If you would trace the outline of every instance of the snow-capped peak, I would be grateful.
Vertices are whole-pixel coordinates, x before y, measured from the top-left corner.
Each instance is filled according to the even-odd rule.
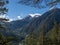
[[[33,14],[28,14],[32,17],[38,17],[42,15],[38,13],[37,13]]]

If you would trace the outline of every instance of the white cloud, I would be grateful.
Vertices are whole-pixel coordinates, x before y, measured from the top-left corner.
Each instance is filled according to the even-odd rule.
[[[10,22],[14,20],[12,19],[8,19],[10,20],[6,22]]]
[[[12,18],[10,18],[9,17],[9,16],[6,17],[9,18],[9,20],[10,21],[6,21],[9,22],[14,21],[18,19]],[[16,17],[20,20],[23,19],[19,16]]]
[[[13,19],[10,19],[10,21],[13,21]]]
[[[37,17],[42,15],[38,13],[34,13],[36,14],[28,14],[32,17],[36,17],[35,16]]]
[[[22,19],[21,16],[18,16],[18,19]]]
[[[34,14],[28,14],[32,17],[34,17]]]

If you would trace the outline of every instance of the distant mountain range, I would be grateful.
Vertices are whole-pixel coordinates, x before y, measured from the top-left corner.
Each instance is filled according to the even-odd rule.
[[[40,17],[39,15],[36,15],[33,17],[29,15],[29,16],[26,17],[21,20],[12,21],[12,22],[2,22],[5,23],[3,25],[1,24],[2,27],[4,27],[4,29],[1,28],[0,32],[3,32],[4,34],[6,33],[7,34],[8,33],[10,35],[10,34],[16,36],[16,35],[20,37],[22,37],[20,39],[25,38],[27,34],[28,35],[31,34],[31,32],[34,32],[36,34],[37,37],[39,35],[39,33],[41,33],[43,27],[45,27],[45,29],[44,29],[46,33],[50,32],[53,27],[54,27],[54,24],[55,22],[58,22],[58,24],[60,24],[60,9],[59,8],[54,8],[54,9],[52,9],[44,13],[44,14],[41,15]],[[4,31],[1,31],[1,30],[4,30]],[[7,29],[5,30],[5,29]],[[4,33],[4,32],[6,32]]]

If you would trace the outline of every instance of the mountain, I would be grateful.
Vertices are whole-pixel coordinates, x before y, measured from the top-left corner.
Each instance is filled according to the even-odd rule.
[[[24,37],[27,35],[28,35],[32,32],[34,32],[37,36],[41,31],[42,27],[45,26],[45,28],[46,26],[45,31],[48,32],[54,27],[54,23],[56,20],[59,24],[60,22],[60,14],[59,16],[60,12],[60,9],[59,8],[55,8],[53,9],[48,11],[41,15],[42,16],[36,15],[33,17],[30,15],[29,15],[21,20],[19,20],[13,21],[7,24],[8,29],[13,31],[13,33],[19,36]],[[39,17],[36,17],[37,16]]]
[[[28,25],[27,29],[28,27],[27,32],[29,29],[30,31],[32,27],[32,30],[36,30],[36,28],[39,29],[37,28],[42,26],[43,25],[47,25],[45,26],[49,28],[45,30],[49,31],[53,26],[55,21],[58,21],[56,22],[60,23],[60,9],[56,8],[57,9],[53,9],[45,13],[41,16],[40,16],[31,22],[29,26]],[[25,26],[25,28],[26,28],[26,27]],[[31,28],[28,28],[29,27]],[[23,30],[24,30],[24,29],[23,28]]]
[[[11,30],[15,30],[25,26],[26,25],[30,23],[30,22],[36,18],[38,18],[36,17],[40,15],[34,15],[34,17],[33,17],[30,15],[29,15],[24,18],[20,20],[17,20],[9,22],[6,23],[7,27]],[[8,24],[7,25],[7,23],[8,23]]]
[[[59,8],[54,8],[54,9],[52,9],[44,13],[44,14],[41,15],[34,15],[33,17],[32,14],[29,15],[21,20],[12,21],[12,22],[0,22],[0,31],[3,35],[6,35],[6,36],[13,36],[13,37],[16,37],[16,40],[15,41],[18,40],[18,43],[19,41],[21,42],[22,41],[27,37],[28,39],[30,36],[32,36],[32,32],[37,38],[40,37],[40,39],[42,39],[41,37],[42,37],[44,31],[44,35],[45,37],[49,37],[50,38],[52,37],[53,38],[54,36],[52,36],[52,34],[54,35],[55,34],[55,28],[57,27],[55,25],[59,25],[58,27],[60,28],[60,9]],[[60,33],[58,34],[59,35]],[[59,31],[60,32],[60,31]]]
[[[22,28],[20,34],[22,33],[24,34],[21,34],[25,36],[25,40],[21,41],[23,42],[23,44],[29,45],[27,44],[34,45],[32,44],[37,45],[58,45],[56,44],[60,45],[60,9],[59,8],[55,8],[46,12],[41,16],[40,16],[32,21],[29,25]],[[32,40],[33,40],[33,41],[32,42]]]
[[[28,26],[30,23],[31,22],[37,18],[39,18],[35,16],[39,16],[39,15],[34,15],[34,17],[31,16],[31,15],[26,16],[25,18],[23,18],[22,20],[16,20],[16,21],[13,21],[11,22],[12,23],[12,25],[10,25],[11,27],[9,27],[12,30],[13,29],[13,33],[17,35],[21,35],[22,36],[23,33],[22,34],[19,34],[21,32],[21,30],[24,27]],[[12,28],[11,28],[12,27]]]
[[[20,31],[21,28],[29,25],[31,21],[35,19],[36,18],[38,17],[33,16],[35,17],[33,17],[29,15],[28,16],[20,20],[10,21],[12,22],[7,21],[9,22],[4,22],[0,21],[0,38],[3,38],[5,41],[5,37],[7,39],[8,37],[8,40],[13,42],[14,45],[18,44],[16,45],[18,45],[20,41],[24,39],[26,35],[25,36],[22,32],[22,34],[20,33],[21,29]],[[3,37],[1,37],[2,34]],[[3,42],[4,44],[4,41]]]
[[[24,34],[22,35],[27,34],[25,35],[29,34],[28,35],[32,32],[33,32],[37,35],[40,33],[44,25],[45,27],[45,29],[46,33],[50,31],[54,26],[54,22],[57,21],[59,24],[60,22],[60,9],[56,8],[55,9],[49,10],[49,11],[44,13],[43,15],[38,17],[39,18],[36,18],[29,23],[30,24],[26,26],[21,28],[20,31],[20,33]]]

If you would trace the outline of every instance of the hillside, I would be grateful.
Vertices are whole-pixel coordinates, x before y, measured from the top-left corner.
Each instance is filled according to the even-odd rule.
[[[59,8],[54,8],[54,9],[52,9],[44,13],[44,14],[41,15],[41,16],[36,17],[35,16],[33,18],[30,15],[21,20],[12,21],[12,22],[0,22],[0,38],[2,38],[1,40],[4,39],[2,42],[4,43],[6,43],[6,40],[7,40],[7,43],[8,41],[11,41],[11,44],[17,45],[16,44],[19,44],[19,43],[25,45],[26,44],[26,45],[55,45],[56,44],[60,45],[60,9]],[[1,37],[5,37],[6,38],[7,37],[7,39],[5,39]],[[0,42],[1,43],[1,41]],[[2,36],[3,35],[3,36]],[[10,38],[9,38],[10,37]],[[7,39],[8,39],[8,40]],[[5,41],[4,41],[5,40]],[[13,43],[12,43],[13,42]]]
[[[23,28],[22,28],[22,32],[21,33],[23,33],[24,32],[25,34],[28,34],[28,36],[26,37],[25,42],[23,41],[24,44],[26,44],[26,45],[55,45],[56,44],[57,45],[57,44],[60,45],[60,9],[57,8],[50,10],[42,15],[42,16],[39,17],[34,20],[30,23],[31,24]],[[27,40],[28,40],[28,41]],[[26,41],[27,41],[27,42]]]

